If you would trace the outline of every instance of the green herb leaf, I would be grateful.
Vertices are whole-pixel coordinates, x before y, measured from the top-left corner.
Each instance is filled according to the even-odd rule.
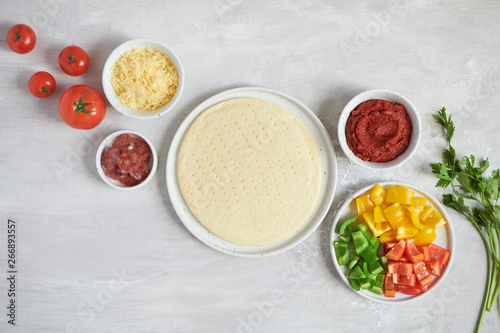
[[[497,203],[500,198],[500,169],[493,171],[492,176],[488,179],[487,184],[486,191],[491,199],[496,201]]]
[[[451,119],[451,115],[447,118],[446,112],[446,108],[442,107],[440,111],[439,109],[438,115],[434,115],[434,117],[437,123],[441,125],[445,128],[448,143],[449,142],[450,142],[455,130],[455,127]]]
[[[445,188],[451,185],[453,194],[443,194],[443,204],[447,207],[454,209],[469,220],[476,227],[482,238],[488,255],[488,272],[487,287],[476,327],[476,332],[480,331],[485,310],[491,311],[498,298],[500,287],[500,207],[498,203],[500,196],[500,169],[494,171],[487,180],[484,175],[490,164],[487,158],[479,162],[479,167],[475,166],[476,160],[475,156],[457,158],[455,149],[450,145],[455,129],[451,116],[447,116],[444,106],[434,117],[435,121],[444,128],[449,148],[442,153],[443,162],[430,164],[432,171],[438,180],[436,186]],[[472,211],[467,204],[465,200],[473,201]],[[458,186],[461,192],[456,191]],[[455,181],[459,184],[454,185]]]

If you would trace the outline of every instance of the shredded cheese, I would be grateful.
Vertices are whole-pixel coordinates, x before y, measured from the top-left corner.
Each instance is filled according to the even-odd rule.
[[[172,62],[168,55],[162,52],[153,50],[149,47],[138,47],[124,53],[116,62],[111,69],[111,84],[120,102],[128,108],[136,110],[153,111],[167,104],[174,96],[177,90],[179,82],[179,77],[176,66]]]

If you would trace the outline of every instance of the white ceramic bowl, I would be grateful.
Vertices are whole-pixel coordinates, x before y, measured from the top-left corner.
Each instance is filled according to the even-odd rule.
[[[104,139],[98,148],[96,155],[96,165],[97,171],[100,176],[105,183],[112,187],[116,189],[123,190],[132,190],[140,188],[146,185],[153,177],[156,171],[158,162],[157,152],[151,142],[144,136],[137,132],[128,130],[123,130],[112,133]],[[101,158],[102,152],[104,148],[112,146],[115,139],[122,134],[129,134],[137,136],[145,140],[149,146],[151,150],[151,155],[150,160],[148,166],[150,170],[150,173],[146,179],[140,183],[134,186],[127,186],[116,180],[110,178],[105,174],[103,169],[101,165]]]
[[[365,168],[375,170],[385,170],[395,168],[401,165],[410,159],[417,149],[420,141],[422,129],[420,117],[416,108],[406,97],[394,91],[383,89],[369,90],[359,94],[350,100],[344,108],[340,116],[338,124],[338,137],[341,148],[350,160],[359,165]],[[380,99],[395,103],[401,104],[404,106],[409,117],[413,128],[408,147],[403,154],[390,161],[380,163],[365,161],[355,155],[349,148],[346,140],[345,129],[348,119],[351,113],[359,104],[372,99]]]
[[[106,97],[110,103],[116,110],[125,115],[133,118],[142,119],[148,119],[155,118],[164,114],[173,108],[180,98],[184,85],[184,71],[181,62],[175,53],[168,47],[156,41],[148,39],[136,39],[125,42],[114,49],[107,59],[105,63],[102,76],[103,88]],[[133,110],[124,106],[118,99],[110,82],[111,69],[115,62],[126,52],[137,47],[149,47],[154,50],[160,51],[168,55],[177,69],[179,77],[179,84],[176,93],[169,103],[153,111]]]
[[[330,245],[331,255],[336,269],[341,278],[349,287],[353,291],[366,298],[376,302],[390,304],[405,303],[412,300],[419,299],[435,290],[444,281],[450,270],[454,259],[455,249],[454,233],[450,218],[443,206],[437,199],[427,192],[412,185],[399,182],[386,182],[380,183],[386,190],[389,185],[400,185],[410,189],[415,192],[415,197],[426,197],[428,202],[434,209],[438,213],[445,219],[447,223],[436,230],[436,239],[433,243],[446,249],[452,253],[441,277],[434,277],[434,281],[429,285],[429,289],[425,292],[417,295],[408,295],[401,292],[396,293],[396,298],[388,298],[383,295],[378,295],[368,290],[355,291],[350,284],[346,276],[348,269],[346,266],[339,266],[337,262],[333,242],[341,239],[336,232],[338,224],[357,214],[355,199],[360,196],[369,194],[371,190],[376,184],[370,185],[361,189],[352,195],[348,197],[337,213],[332,226],[330,241]]]

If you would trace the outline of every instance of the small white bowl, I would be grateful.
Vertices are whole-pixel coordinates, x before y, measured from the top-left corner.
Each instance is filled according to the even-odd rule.
[[[116,110],[125,115],[133,118],[142,119],[149,119],[158,117],[166,113],[173,108],[180,98],[184,85],[184,71],[180,60],[172,50],[166,46],[156,41],[148,39],[135,39],[126,42],[120,45],[112,51],[105,63],[102,76],[103,88],[106,97],[110,103]],[[175,95],[167,104],[153,111],[133,110],[121,104],[115,93],[110,81],[111,69],[115,62],[126,52],[137,47],[149,47],[156,51],[160,51],[168,55],[177,69],[179,77],[179,84]]]
[[[365,168],[375,170],[385,170],[395,168],[401,165],[410,159],[417,149],[420,141],[422,129],[420,117],[416,108],[406,97],[394,91],[383,89],[369,90],[359,94],[350,100],[344,108],[340,116],[338,124],[338,137],[341,148],[350,160],[359,165]],[[375,162],[364,161],[353,153],[349,147],[346,140],[345,129],[350,113],[360,104],[371,99],[379,99],[403,105],[410,119],[413,128],[408,147],[401,155],[390,161],[377,163]]]
[[[150,141],[144,136],[137,132],[128,130],[123,130],[112,133],[104,139],[98,148],[96,155],[96,163],[97,171],[100,176],[105,183],[112,187],[116,189],[125,190],[132,190],[140,188],[146,185],[153,177],[156,171],[157,167],[158,159],[156,151],[154,147]],[[151,150],[151,155],[148,166],[150,170],[150,173],[146,179],[140,183],[134,186],[127,186],[116,180],[110,178],[105,174],[103,169],[101,165],[101,159],[102,151],[107,147],[111,147],[115,139],[122,134],[129,134],[137,136],[144,139],[149,146]]]
[[[441,285],[451,269],[455,254],[455,247],[454,232],[450,217],[442,204],[430,194],[424,190],[409,184],[398,182],[381,182],[380,185],[386,189],[390,185],[400,185],[414,191],[416,197],[426,197],[429,205],[446,220],[447,223],[436,230],[437,238],[433,243],[446,249],[452,253],[445,268],[443,274],[439,277],[434,277],[432,284],[429,285],[429,289],[425,292],[417,295],[408,295],[401,292],[396,293],[396,298],[391,298],[385,297],[384,294],[378,295],[368,290],[355,291],[346,276],[349,271],[345,264],[343,267],[338,265],[333,244],[334,241],[340,240],[339,236],[336,232],[338,224],[357,214],[355,200],[356,198],[370,193],[375,184],[364,187],[352,195],[348,197],[335,216],[332,226],[330,240],[330,249],[333,262],[336,269],[341,278],[348,287],[359,295],[365,298],[379,303],[390,304],[397,304],[406,303],[413,300],[420,299],[434,291]]]

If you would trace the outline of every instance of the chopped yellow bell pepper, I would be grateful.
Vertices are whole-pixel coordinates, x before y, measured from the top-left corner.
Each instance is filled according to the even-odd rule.
[[[388,221],[383,212],[383,208],[379,206],[376,206],[374,209],[374,219],[375,223],[379,223],[388,222]]]
[[[446,221],[435,211],[432,213],[423,221],[425,225],[429,226],[435,229],[439,228],[440,227],[445,224],[446,224]]]
[[[425,207],[427,203],[427,198],[423,197],[413,197],[410,204],[413,205],[420,206],[422,209],[425,208]]]
[[[416,237],[415,236],[421,231],[417,228],[408,220],[408,221],[401,226],[397,228],[397,237],[396,235],[397,240]]]
[[[386,192],[380,184],[376,184],[373,188],[369,198],[376,206],[382,206],[382,205],[385,201],[386,196]]]
[[[358,216],[362,216],[365,212],[372,212],[375,206],[371,200],[369,199],[369,195],[367,195],[360,197],[356,198],[356,202],[357,214]]]
[[[379,238],[380,242],[383,243],[397,241],[397,231],[395,230],[389,230],[381,235]]]
[[[402,186],[398,185],[389,185],[388,191],[387,192],[386,199],[387,203],[393,203],[410,204],[414,194],[414,192]]]
[[[424,228],[424,224],[421,223],[419,217],[419,215],[422,209],[420,206],[410,205],[406,207],[406,210],[409,214],[409,218],[411,222],[414,226],[420,230],[422,230]]]
[[[391,230],[391,226],[388,222],[380,223],[375,223],[374,218],[374,213],[370,212],[367,212],[363,214],[363,216],[364,220],[367,225],[373,234],[374,236],[378,237],[384,233],[389,230]]]
[[[419,215],[419,217],[421,221],[425,221],[426,220],[428,216],[435,212],[431,205],[427,205]]]
[[[391,225],[394,230],[395,230],[404,223],[403,219],[405,218],[404,210],[402,206],[398,203],[396,203],[382,210],[385,216]]]
[[[414,244],[417,246],[421,246],[429,244],[433,242],[436,238],[436,234],[435,229],[429,226],[424,226],[424,227],[414,238]]]

